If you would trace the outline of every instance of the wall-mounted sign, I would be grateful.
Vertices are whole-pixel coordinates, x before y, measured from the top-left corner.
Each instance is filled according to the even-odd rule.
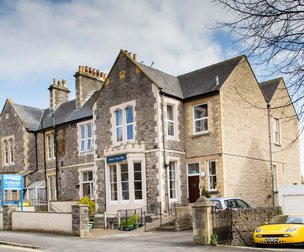
[[[202,171],[200,175],[203,179],[206,175],[204,171]]]
[[[107,157],[107,164],[115,163],[120,162],[127,160],[126,154],[122,154],[118,155],[112,156]]]

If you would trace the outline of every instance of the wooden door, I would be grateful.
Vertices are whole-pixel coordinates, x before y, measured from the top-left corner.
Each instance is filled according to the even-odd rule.
[[[192,203],[196,202],[196,200],[200,197],[199,180],[199,176],[189,176],[188,179],[188,184],[189,198],[189,202]]]

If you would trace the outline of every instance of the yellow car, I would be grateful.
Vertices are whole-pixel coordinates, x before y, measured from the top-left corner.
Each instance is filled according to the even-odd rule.
[[[304,244],[304,215],[278,215],[280,216],[275,216],[271,219],[269,223],[263,225],[256,228],[253,235],[255,245],[273,245]]]

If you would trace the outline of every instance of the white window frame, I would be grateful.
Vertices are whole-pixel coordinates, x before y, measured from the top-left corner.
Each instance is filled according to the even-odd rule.
[[[193,106],[192,108],[193,122],[193,135],[197,135],[204,134],[209,132],[209,104],[207,103],[201,103],[203,104],[198,104]],[[207,116],[196,119],[195,118],[195,108],[203,105],[207,105]],[[202,121],[200,120],[204,121],[202,120],[207,120],[207,130],[205,130],[197,132],[196,131],[195,123],[198,121]]]
[[[274,118],[274,142],[276,145],[280,145],[281,140],[280,137],[281,133],[280,135],[280,120],[278,118]]]
[[[143,175],[143,165],[142,161],[134,161],[132,162],[133,168],[133,186],[134,200],[137,201],[142,202],[144,198],[144,189],[143,187],[144,183],[143,178],[144,180]],[[136,165],[134,164],[140,164],[141,168],[141,180],[135,180],[135,173],[138,173],[138,171],[135,172],[134,166]],[[136,199],[135,192],[140,190],[136,190],[135,187],[135,183],[139,183],[140,182],[141,184],[141,190],[142,198],[140,199]]]
[[[78,147],[79,155],[92,154],[94,149],[93,147],[94,145],[94,140],[93,121],[86,121],[77,124],[78,130]],[[91,129],[91,138],[89,135],[89,126]],[[82,128],[84,131],[84,137],[82,134]],[[90,141],[91,143],[90,148],[88,148],[89,144]],[[82,145],[85,148],[83,149],[82,150]]]
[[[166,109],[166,116],[167,128],[166,126],[167,130],[167,134],[168,138],[174,138],[176,133],[175,127],[176,123],[176,118],[175,114],[176,114],[175,112],[176,108],[175,110],[175,105],[168,103],[167,102]],[[173,119],[169,119],[168,107],[172,107]],[[173,124],[173,135],[170,135],[169,132],[169,125],[170,123]]]
[[[11,139],[9,139],[9,160],[10,164],[14,164],[14,141],[11,137]]]
[[[48,201],[57,200],[56,195],[57,195],[56,190],[56,175],[54,174],[51,174],[47,175],[48,194],[48,200],[50,200]]]
[[[117,213],[118,210],[129,209],[133,209],[145,207],[147,205],[146,200],[146,180],[145,153],[127,153],[127,160],[122,161],[117,163],[106,163],[105,171],[106,181],[106,200],[107,204],[106,208],[108,213],[118,214]],[[113,201],[111,198],[110,174],[110,166],[118,167],[123,163],[128,164],[129,182],[129,200],[121,200],[121,185],[120,171],[118,170],[117,182],[118,184],[117,189],[118,193],[117,200]],[[135,199],[135,191],[134,168],[134,163],[141,163],[142,193],[142,199]],[[116,152],[109,155],[116,155],[119,153]]]
[[[192,163],[187,163],[187,172],[188,176],[199,176],[200,174],[200,163],[198,162],[190,162]],[[191,173],[190,175],[189,170],[189,165],[193,165],[191,164],[198,164],[199,172],[194,174]]]
[[[217,164],[216,160],[208,160],[207,162],[207,166],[208,182],[208,191],[212,192],[213,191],[217,191],[217,185],[218,181],[217,174]],[[216,173],[214,174],[210,174],[210,164],[214,162],[215,164],[215,169]],[[210,179],[211,177],[215,177],[216,179],[216,184],[215,188],[211,188],[211,182],[210,184],[211,180]]]
[[[47,160],[50,160],[55,159],[55,145],[54,140],[55,142],[54,135],[54,131],[49,131],[51,132],[46,132],[45,134],[46,142],[45,140],[46,147],[45,145],[46,150]]]
[[[278,183],[277,174],[278,176],[277,171],[277,167],[276,165],[272,165],[272,186],[273,192],[278,192]]]
[[[136,106],[136,102],[137,101],[134,100],[127,102],[110,108],[111,117],[112,131],[112,142],[114,145],[118,145],[122,143],[133,142],[135,141],[136,135],[136,112],[135,110]],[[131,122],[127,123],[127,109],[132,106],[133,118],[133,122]],[[116,118],[116,114],[118,110],[122,110],[122,125],[117,125]],[[127,132],[127,127],[132,125],[133,131],[133,137],[132,139],[128,139]],[[121,141],[117,139],[117,129],[121,127],[122,135],[122,139]]]
[[[4,156],[4,163],[5,165],[9,165],[9,144],[8,140],[4,140],[3,142]]]
[[[169,195],[169,199],[172,200],[177,200],[178,198],[178,179],[177,162],[175,161],[171,161],[169,162],[168,173],[168,181],[169,185],[168,186],[169,190],[168,190]],[[171,164],[174,164],[174,174],[175,176],[173,180],[170,178]],[[174,188],[173,188],[175,192],[175,197],[171,197],[171,186],[171,181],[174,181]]]
[[[84,197],[84,184],[89,184],[90,190],[90,194],[89,198],[92,200],[94,200],[95,199],[94,194],[94,171],[90,169],[86,169],[88,170],[82,170],[81,173],[81,197]],[[90,173],[88,172],[92,173],[92,180],[84,180],[84,174],[86,173]]]

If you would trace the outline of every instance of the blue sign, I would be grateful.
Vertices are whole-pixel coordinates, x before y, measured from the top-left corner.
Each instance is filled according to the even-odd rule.
[[[2,175],[2,182],[3,190],[22,190],[23,186],[22,176],[18,175]]]
[[[2,206],[5,205],[5,191],[14,190],[20,191],[20,195],[21,211],[23,211],[23,178],[21,175],[3,174],[1,178],[2,178],[2,200],[1,204]],[[18,203],[17,201],[16,205]]]
[[[115,163],[120,162],[127,160],[126,154],[123,154],[119,155],[111,156],[107,157],[107,164]]]

